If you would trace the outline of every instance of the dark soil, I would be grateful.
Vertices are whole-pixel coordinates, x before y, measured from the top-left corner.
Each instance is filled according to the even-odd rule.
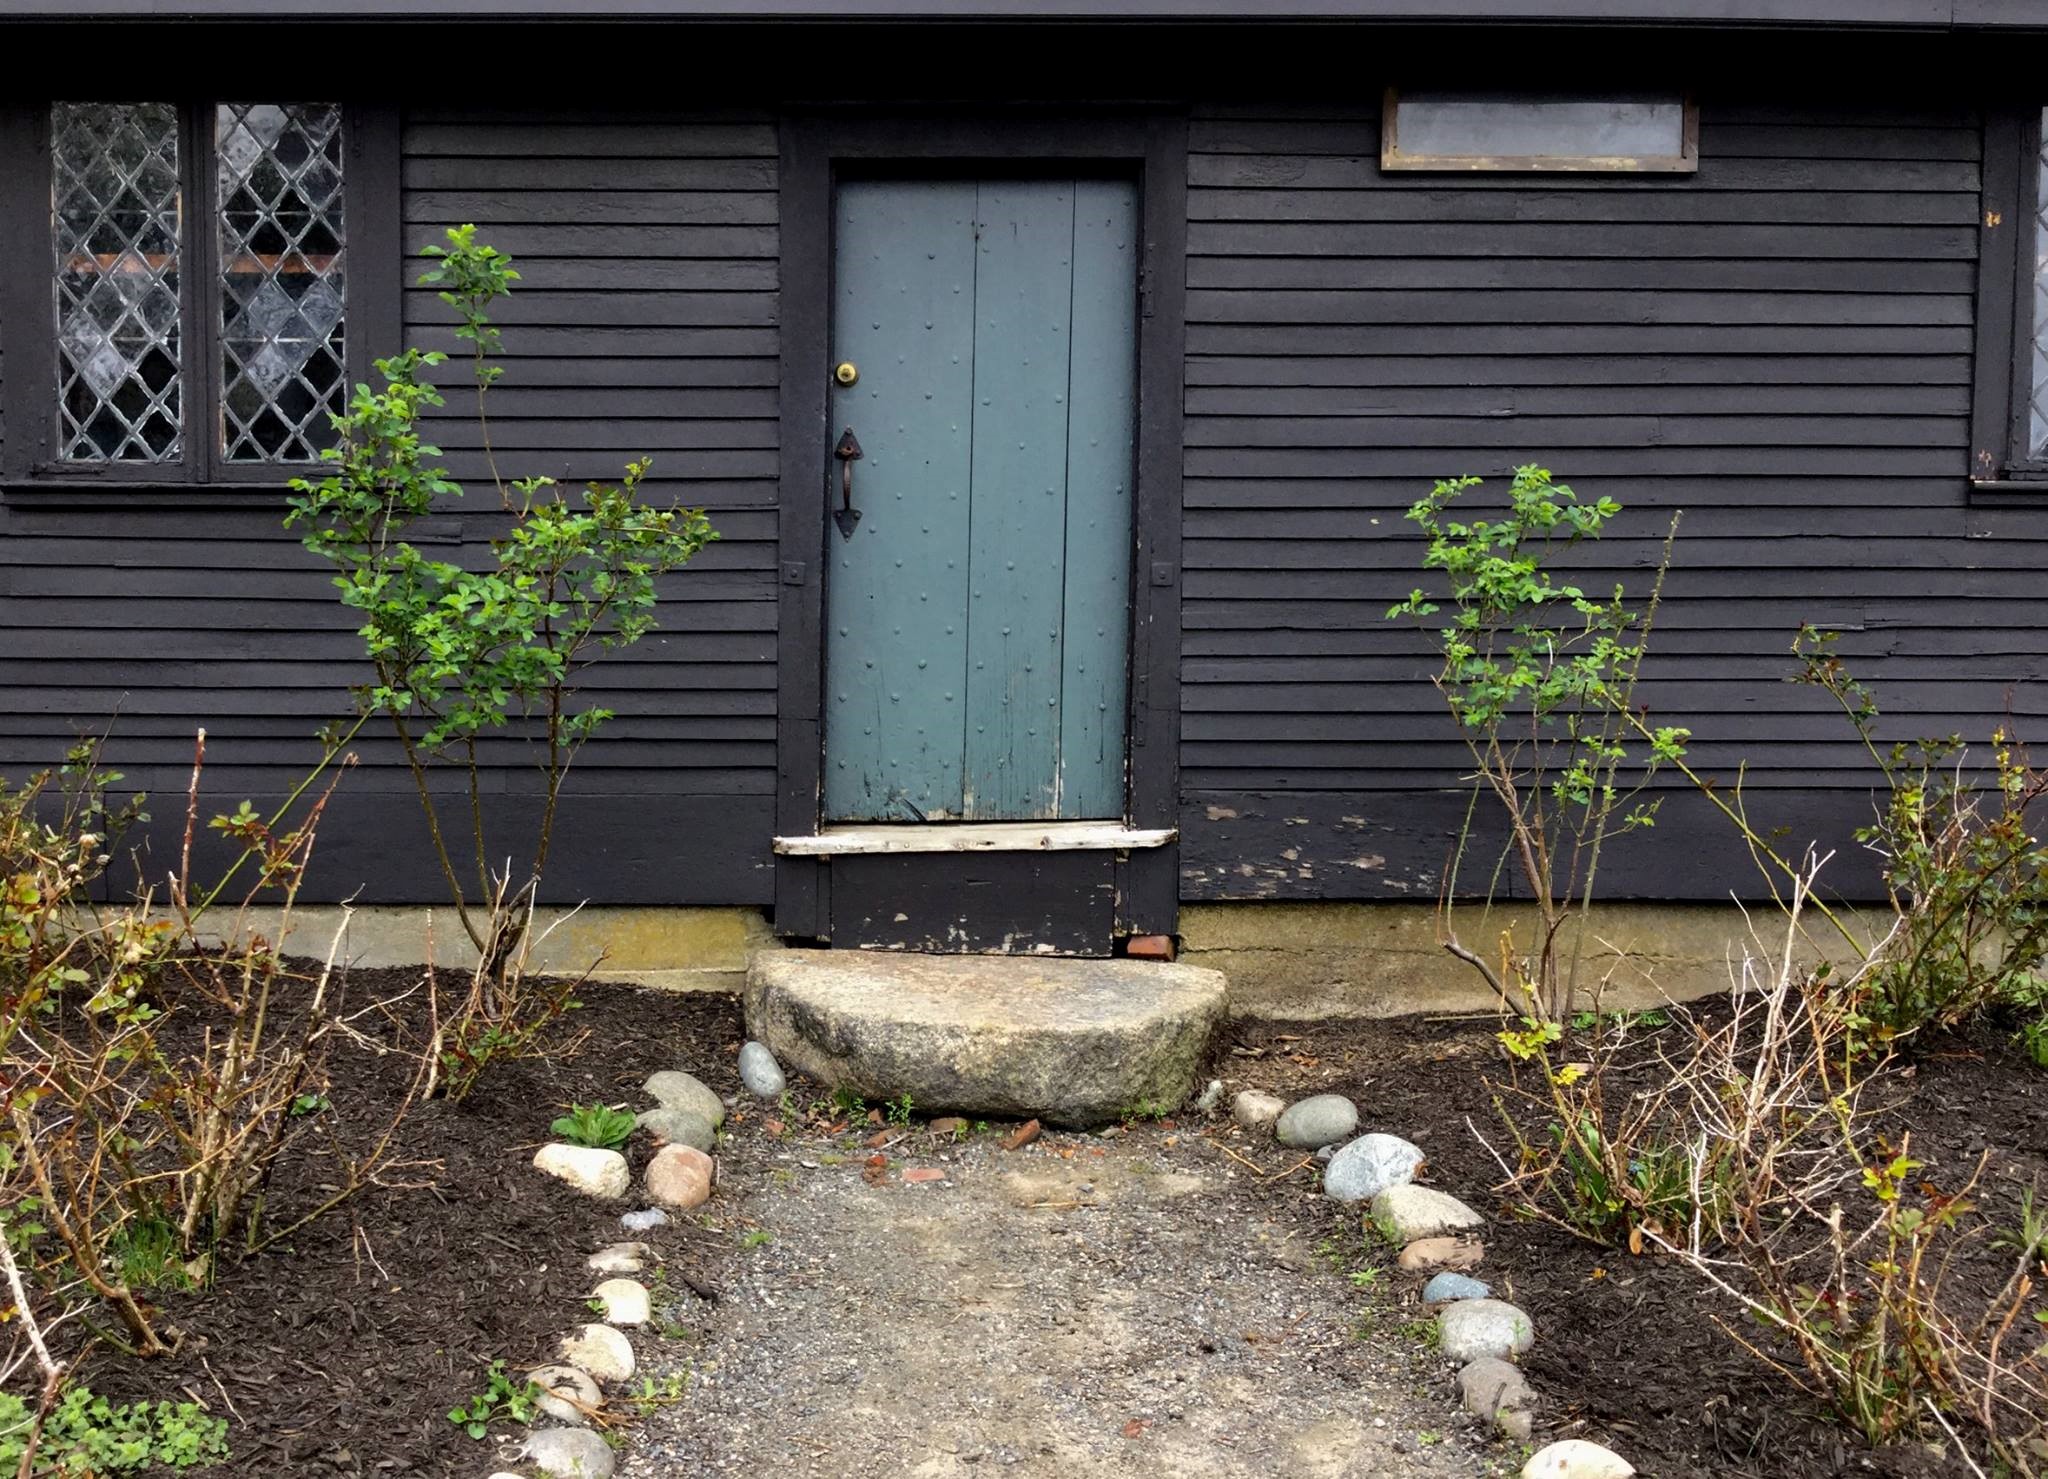
[[[632,1236],[589,1200],[530,1169],[551,1119],[572,1101],[638,1104],[640,1082],[656,1068],[687,1068],[722,1093],[734,1092],[741,1017],[731,997],[668,994],[592,985],[580,992],[584,1005],[555,1025],[537,1058],[494,1065],[459,1107],[436,1101],[415,1110],[400,1132],[382,1186],[369,1189],[267,1253],[223,1268],[206,1290],[157,1296],[166,1317],[186,1338],[175,1357],[146,1362],[105,1355],[90,1359],[82,1377],[107,1397],[194,1400],[229,1418],[232,1461],[205,1472],[224,1477],[441,1475],[489,1472],[491,1451],[449,1422],[448,1409],[483,1388],[489,1363],[501,1358],[513,1374],[550,1359],[561,1333],[588,1318],[586,1256],[605,1241],[634,1237],[654,1245],[676,1283],[716,1291],[727,1245],[686,1219]],[[377,1138],[410,1083],[412,1059],[343,1044],[329,1062],[330,1132],[345,1152]],[[317,1152],[280,1163],[266,1212],[280,1226],[329,1195],[335,1162]],[[355,1004],[403,992],[415,978],[409,971],[355,971],[348,990]],[[627,1149],[637,1174],[648,1148],[639,1136]]]
[[[1478,1137],[1501,1142],[1492,1082],[1507,1077],[1493,1022],[1406,1019],[1293,1027],[1240,1023],[1222,1074],[1282,1094],[1339,1091],[1355,1098],[1368,1127],[1401,1133],[1428,1151],[1427,1181],[1470,1202],[1493,1218],[1482,1275],[1536,1320],[1539,1341],[1523,1362],[1545,1403],[1536,1440],[1579,1435],[1607,1441],[1652,1479],[1707,1475],[1768,1479],[1824,1479],[1848,1474],[1967,1475],[1959,1457],[1936,1460],[1920,1445],[1903,1445],[1875,1454],[1734,1340],[1717,1318],[1756,1338],[1729,1301],[1670,1259],[1599,1246],[1551,1224],[1515,1219],[1489,1190],[1504,1182],[1501,1166]],[[1917,1176],[1950,1193],[1967,1180],[1984,1151],[1991,1155],[1974,1197],[1993,1229],[2017,1225],[2020,1194],[2048,1169],[2048,1078],[1993,1039],[1929,1045],[1890,1091],[1884,1123],[1888,1137],[1911,1131],[1911,1154],[1926,1164]],[[1952,1276],[1957,1293],[1983,1300],[2007,1279],[2013,1256],[1974,1238]],[[1324,1203],[1332,1232],[1355,1232],[1356,1213]]]

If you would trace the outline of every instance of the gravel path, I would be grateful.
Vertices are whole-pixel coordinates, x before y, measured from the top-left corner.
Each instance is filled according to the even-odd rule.
[[[1512,1472],[1520,1456],[1487,1441],[1455,1405],[1442,1361],[1401,1326],[1415,1316],[1382,1290],[1354,1290],[1315,1246],[1328,1222],[1301,1175],[1282,1185],[1261,1182],[1200,1134],[1151,1125],[1111,1137],[1053,1134],[1013,1152],[987,1132],[956,1142],[915,1127],[876,1153],[852,1133],[769,1135],[756,1116],[721,1148],[722,1187],[707,1211],[743,1249],[699,1345],[673,1346],[692,1373],[690,1396],[640,1426],[621,1472],[630,1479],[690,1473],[947,1476],[1006,1471],[1032,1475],[1465,1476]],[[904,1181],[916,1170],[943,1170],[943,1181]]]

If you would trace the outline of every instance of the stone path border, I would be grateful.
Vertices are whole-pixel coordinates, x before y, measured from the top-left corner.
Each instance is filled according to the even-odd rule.
[[[1422,1290],[1423,1305],[1434,1315],[1439,1346],[1460,1367],[1457,1380],[1461,1405],[1517,1443],[1528,1443],[1533,1429],[1535,1394],[1513,1362],[1535,1342],[1536,1324],[1526,1312],[1494,1296],[1490,1285],[1466,1272],[1483,1264],[1485,1218],[1454,1196],[1413,1181],[1426,1159],[1423,1150],[1398,1136],[1380,1131],[1360,1135],[1358,1108],[1342,1095],[1321,1094],[1286,1105],[1272,1095],[1246,1090],[1233,1100],[1232,1117],[1247,1133],[1272,1135],[1280,1144],[1324,1156],[1323,1194],[1348,1204],[1369,1204],[1367,1226],[1398,1249],[1397,1267],[1429,1277]],[[1520,1479],[1628,1479],[1637,1471],[1624,1459],[1598,1444],[1575,1438],[1551,1443],[1528,1457]]]
[[[620,1460],[616,1441],[590,1426],[604,1406],[604,1389],[631,1380],[639,1365],[627,1330],[647,1325],[652,1315],[650,1290],[637,1278],[655,1256],[646,1243],[614,1240],[590,1255],[585,1264],[596,1281],[590,1296],[604,1317],[564,1333],[555,1360],[526,1374],[541,1390],[540,1413],[558,1426],[531,1426],[520,1452],[526,1462],[549,1479],[611,1479]],[[687,1072],[665,1070],[651,1075],[642,1089],[655,1103],[636,1117],[636,1128],[652,1132],[658,1144],[641,1178],[650,1206],[621,1215],[620,1226],[628,1235],[662,1224],[672,1212],[695,1210],[713,1195],[718,1167],[710,1152],[727,1106],[711,1088]],[[622,1202],[633,1185],[629,1165],[622,1153],[552,1142],[535,1153],[533,1166],[600,1201]],[[779,1096],[785,1080],[771,1053],[757,1042],[742,1048],[743,1082],[764,1099]],[[499,1469],[489,1479],[530,1479],[520,1471]]]

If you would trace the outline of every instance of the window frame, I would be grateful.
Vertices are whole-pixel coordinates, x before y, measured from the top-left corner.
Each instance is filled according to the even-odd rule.
[[[183,447],[177,458],[161,462],[63,460],[56,456],[57,356],[53,278],[51,109],[54,102],[93,99],[49,94],[0,107],[0,364],[0,485],[7,492],[89,488],[164,492],[273,490],[317,461],[229,462],[219,436],[222,393],[218,197],[212,122],[221,97],[129,89],[140,100],[173,102],[180,110],[179,150],[183,215],[180,286]],[[370,379],[373,359],[397,352],[402,331],[399,122],[395,109],[342,98],[343,202],[348,262],[345,376],[348,385]]]
[[[2048,492],[2048,451],[2034,455],[2029,444],[2035,289],[2032,246],[2040,200],[2039,155],[2042,144],[2042,107],[2027,110],[2009,109],[1987,113],[1984,123],[1979,257],[1974,332],[1974,360],[1969,477],[1974,488],[1984,491]]]
[[[1699,167],[1699,107],[1693,93],[1677,89],[1661,90],[1665,95],[1676,96],[1681,106],[1681,151],[1675,155],[1623,156],[1557,155],[1513,155],[1489,156],[1404,154],[1399,145],[1398,114],[1402,88],[1390,84],[1383,94],[1380,169],[1390,172],[1482,173],[1696,174]],[[1602,96],[1596,91],[1587,91],[1584,97]],[[1542,95],[1531,93],[1531,101]]]

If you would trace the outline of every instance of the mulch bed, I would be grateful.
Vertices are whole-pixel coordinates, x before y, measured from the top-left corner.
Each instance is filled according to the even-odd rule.
[[[1491,1021],[1407,1019],[1298,1026],[1238,1023],[1219,1072],[1285,1096],[1334,1090],[1355,1098],[1367,1127],[1409,1137],[1428,1152],[1427,1181],[1466,1200],[1492,1218],[1482,1276],[1533,1316],[1539,1339],[1523,1363],[1543,1401],[1537,1437],[1585,1436],[1607,1442],[1653,1479],[1698,1475],[1817,1479],[1846,1474],[1969,1475],[1959,1458],[1936,1462],[1923,1445],[1898,1445],[1873,1454],[1716,1325],[1717,1315],[1754,1336],[1727,1300],[1673,1260],[1601,1247],[1546,1223],[1511,1219],[1492,1190],[1504,1180],[1500,1166],[1467,1123],[1500,1144],[1491,1081],[1507,1077]],[[1962,1184],[1987,1148],[1992,1157],[1974,1198],[1996,1228],[2017,1225],[2020,1194],[2039,1178],[2048,1193],[2048,1075],[2013,1055],[2002,1040],[1989,1037],[1924,1045],[1918,1063],[1898,1082],[1883,1122],[1887,1135],[1911,1130],[1911,1153],[1926,1166],[1916,1175],[1949,1192]],[[2012,1257],[1979,1238],[1957,1270],[1961,1288],[1988,1297],[2012,1270]],[[1328,1203],[1331,1230],[1356,1232],[1357,1212]]]
[[[636,1237],[658,1249],[673,1285],[715,1292],[728,1242],[683,1217],[649,1233],[625,1234],[609,1208],[532,1171],[530,1160],[554,1116],[570,1101],[640,1104],[639,1084],[656,1068],[687,1068],[724,1095],[738,1089],[734,1060],[742,1028],[733,999],[586,985],[582,1005],[554,1027],[540,1057],[493,1066],[465,1103],[420,1106],[401,1130],[385,1180],[261,1257],[225,1266],[207,1290],[159,1296],[161,1308],[186,1339],[175,1357],[147,1362],[102,1355],[91,1360],[82,1377],[110,1399],[197,1400],[230,1419],[231,1461],[205,1472],[225,1476],[387,1476],[488,1473],[493,1450],[450,1423],[447,1410],[479,1390],[494,1358],[515,1374],[550,1359],[563,1332],[589,1319],[587,1255],[605,1242]],[[373,1140],[406,1090],[413,1062],[341,1045],[330,1062],[331,1132],[356,1146]],[[281,1223],[320,1199],[329,1164],[316,1155],[282,1162],[271,1189],[268,1216]],[[416,972],[355,971],[349,995],[355,1004],[405,991]],[[637,1171],[646,1146],[628,1147]]]

